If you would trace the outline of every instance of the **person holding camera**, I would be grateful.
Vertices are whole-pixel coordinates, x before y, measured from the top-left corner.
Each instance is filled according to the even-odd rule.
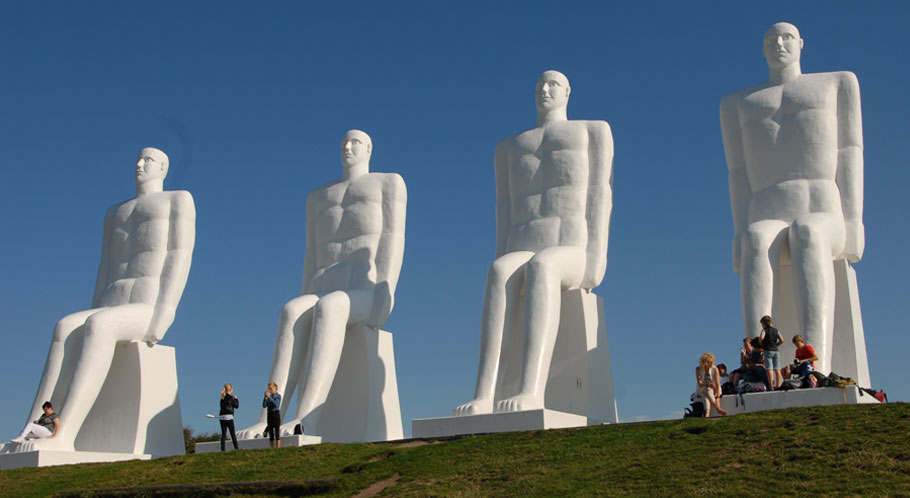
[[[268,435],[270,443],[270,448],[280,448],[280,431],[281,418],[280,414],[281,396],[278,392],[278,385],[274,382],[269,382],[265,392],[262,407],[267,409],[267,421],[266,432]]]
[[[235,432],[234,419],[234,413],[235,409],[239,408],[239,401],[236,395],[233,394],[232,384],[228,383],[223,386],[221,394],[219,418],[221,429],[221,451],[225,451],[226,432],[229,430],[234,449],[239,449]]]

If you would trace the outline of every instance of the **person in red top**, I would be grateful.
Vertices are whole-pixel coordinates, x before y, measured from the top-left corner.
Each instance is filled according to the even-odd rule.
[[[786,365],[783,370],[784,378],[790,378],[791,374],[795,374],[804,375],[814,369],[814,363],[818,358],[812,346],[805,343],[803,337],[798,334],[793,337],[792,342],[796,346],[795,359],[792,365]]]

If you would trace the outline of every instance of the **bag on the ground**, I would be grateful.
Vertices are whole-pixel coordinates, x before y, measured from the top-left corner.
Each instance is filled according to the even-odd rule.
[[[780,388],[782,390],[787,390],[798,389],[802,387],[802,379],[787,379],[782,382]]]
[[[842,377],[831,371],[828,376],[828,380],[827,387],[838,387],[843,389],[850,385],[856,385],[855,380],[849,377]]]
[[[691,403],[689,408],[685,408],[684,418],[701,418],[705,417],[706,413],[703,399],[696,393],[692,393],[690,396],[690,401]]]
[[[763,383],[744,382],[735,388],[737,393],[743,393],[764,392],[767,390],[765,384]]]
[[[887,395],[882,391],[876,391],[870,388],[864,388],[860,387],[859,390],[861,397],[863,393],[868,394],[873,397],[881,403],[887,403]]]

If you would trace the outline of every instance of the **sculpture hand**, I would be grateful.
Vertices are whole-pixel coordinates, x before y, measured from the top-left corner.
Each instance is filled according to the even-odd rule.
[[[861,260],[864,249],[865,238],[864,235],[864,226],[861,222],[848,220],[845,225],[846,231],[846,238],[843,255],[851,264]]]

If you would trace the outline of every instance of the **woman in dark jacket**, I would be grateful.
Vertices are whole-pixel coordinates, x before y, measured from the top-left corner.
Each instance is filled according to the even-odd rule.
[[[233,419],[235,409],[239,408],[239,402],[238,397],[232,394],[232,385],[229,383],[224,385],[221,394],[220,409],[219,416],[221,428],[221,451],[225,451],[226,432],[229,430],[235,451],[238,446],[235,430],[234,419]]]

